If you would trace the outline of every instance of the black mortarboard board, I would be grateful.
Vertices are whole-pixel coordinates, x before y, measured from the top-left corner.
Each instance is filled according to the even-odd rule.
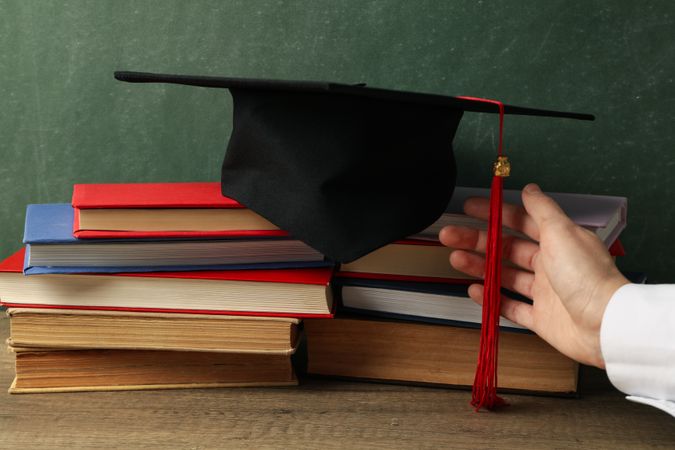
[[[234,100],[233,129],[222,167],[222,191],[336,262],[349,262],[386,244],[416,233],[430,225],[442,214],[450,199],[455,184],[456,172],[452,141],[464,111],[498,113],[500,108],[493,104],[464,98],[398,91],[327,82],[287,81],[124,72],[115,72],[116,79],[131,82],[159,82],[229,89]],[[504,113],[510,114],[594,120],[592,115],[504,105]]]

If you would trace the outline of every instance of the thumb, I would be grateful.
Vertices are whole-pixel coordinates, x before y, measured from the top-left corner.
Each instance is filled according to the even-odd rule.
[[[531,183],[524,187],[522,195],[523,204],[527,212],[532,218],[540,230],[544,222],[549,221],[561,221],[566,222],[570,220],[557,203],[550,197],[542,192],[538,185]]]

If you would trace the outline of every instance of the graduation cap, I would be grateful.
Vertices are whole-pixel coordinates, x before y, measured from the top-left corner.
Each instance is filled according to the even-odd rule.
[[[474,406],[492,408],[502,401],[496,396],[496,357],[501,263],[501,184],[509,169],[508,162],[501,153],[503,115],[507,114],[593,120],[593,115],[513,106],[490,100],[407,92],[328,82],[289,81],[126,72],[115,72],[117,80],[140,83],[156,82],[229,89],[233,99],[233,128],[222,167],[222,194],[233,198],[336,262],[350,262],[382,246],[425,229],[443,213],[453,193],[457,172],[453,152],[452,141],[464,112],[500,113],[499,159],[495,166],[488,249],[485,298],[481,352],[474,391]],[[477,393],[476,384],[484,385]]]
[[[236,200],[322,253],[331,260],[342,263],[350,262],[386,244],[421,231],[440,217],[449,202],[455,184],[456,174],[452,141],[464,111],[479,112],[498,112],[496,105],[463,98],[405,92],[333,83],[169,75],[127,72],[115,72],[116,79],[131,82],[159,82],[229,89],[233,98],[233,128],[222,167],[222,193]],[[589,115],[542,110],[504,105],[505,114],[531,115],[591,119]]]

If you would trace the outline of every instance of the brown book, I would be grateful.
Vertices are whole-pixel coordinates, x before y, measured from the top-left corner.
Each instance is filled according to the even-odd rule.
[[[16,356],[16,376],[9,393],[29,393],[118,390],[266,386],[285,386],[297,384],[289,356],[200,352],[109,350],[58,350],[54,351],[17,351]]]
[[[8,309],[10,320],[10,345],[23,348],[101,349],[200,351],[291,355],[296,350],[299,320],[290,318],[258,317],[165,313],[149,313],[23,308]]]
[[[476,329],[397,321],[373,320],[349,318],[337,318],[333,320],[305,320],[308,354],[308,373],[319,375],[387,381],[458,386],[471,386],[473,382],[479,346],[480,330]],[[578,364],[557,351],[536,335],[513,332],[500,333],[499,352],[499,387],[503,389],[562,394],[574,393],[577,389]]]

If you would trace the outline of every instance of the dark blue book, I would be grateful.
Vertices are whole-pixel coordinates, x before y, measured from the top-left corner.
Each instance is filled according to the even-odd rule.
[[[273,269],[321,267],[330,266],[321,254],[300,241],[286,238],[244,239],[193,239],[185,240],[167,239],[135,240],[127,239],[77,239],[73,237],[73,208],[68,204],[34,204],[27,207],[24,235],[26,250],[24,269],[25,275],[42,274],[141,272],[170,271]]]
[[[482,307],[474,303],[468,296],[468,284],[431,283],[359,278],[335,278],[333,283],[338,303],[338,312],[344,314],[362,316],[472,328],[480,328],[482,316]],[[506,330],[527,333],[531,331],[502,317],[500,321],[500,328]],[[624,272],[624,276],[632,283],[645,283],[647,278],[644,272]],[[531,300],[517,293],[502,289],[504,295],[515,300],[531,303]]]
[[[480,327],[482,316],[482,308],[468,297],[468,284],[427,283],[355,278],[346,278],[333,281],[339,303],[339,312],[361,315],[474,328]],[[525,328],[506,319],[500,318],[500,327],[514,331],[528,332]]]

